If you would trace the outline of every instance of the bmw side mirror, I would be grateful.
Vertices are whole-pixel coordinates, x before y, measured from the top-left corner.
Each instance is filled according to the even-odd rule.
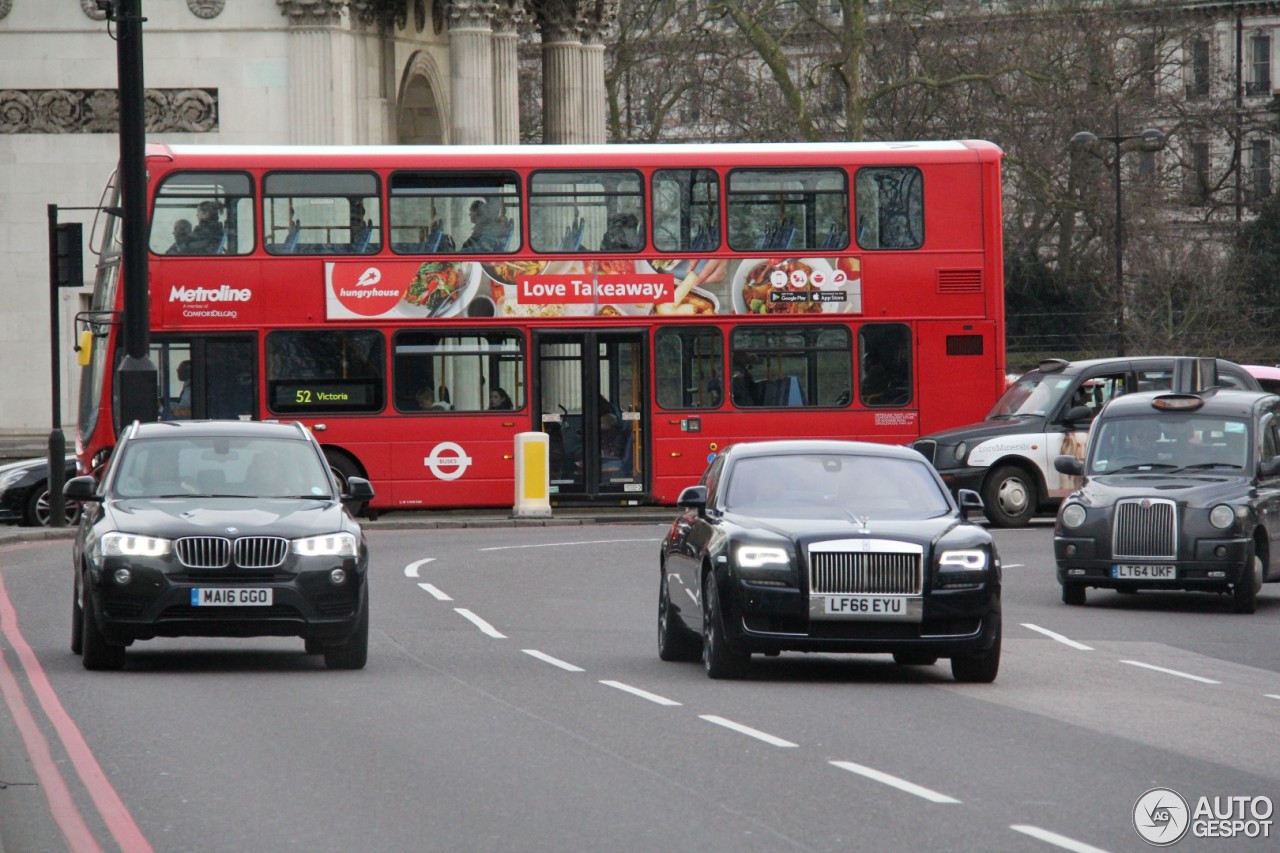
[[[366,502],[372,499],[375,493],[370,481],[366,479],[352,476],[347,478],[347,490],[342,496],[342,501],[351,501]]]
[[[686,508],[692,508],[697,510],[700,516],[705,513],[707,496],[707,488],[703,485],[695,485],[684,488],[678,497],[677,505]]]
[[[1079,476],[1083,475],[1084,469],[1083,461],[1072,455],[1060,455],[1055,458],[1054,463],[1055,470],[1063,474],[1074,476]]]
[[[1088,423],[1094,418],[1094,411],[1087,406],[1081,405],[1069,408],[1063,418],[1064,422],[1071,424]]]
[[[92,476],[87,475],[74,477],[66,481],[63,487],[63,493],[64,497],[78,501],[102,501],[102,496],[97,493],[97,480]]]
[[[975,512],[982,512],[984,509],[984,503],[978,492],[970,489],[961,488],[957,492],[957,500],[963,517],[968,518],[970,513]]]

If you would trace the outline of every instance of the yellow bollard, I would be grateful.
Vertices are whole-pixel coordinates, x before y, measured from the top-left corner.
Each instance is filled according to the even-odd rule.
[[[544,432],[524,432],[515,435],[515,501],[513,507],[513,517],[550,517],[552,513],[549,498],[550,491],[549,474],[549,435]]]

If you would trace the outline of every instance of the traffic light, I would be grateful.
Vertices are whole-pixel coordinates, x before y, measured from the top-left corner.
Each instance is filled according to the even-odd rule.
[[[83,229],[81,223],[61,223],[56,226],[55,240],[56,250],[56,284],[60,287],[80,287],[84,285],[83,262]]]

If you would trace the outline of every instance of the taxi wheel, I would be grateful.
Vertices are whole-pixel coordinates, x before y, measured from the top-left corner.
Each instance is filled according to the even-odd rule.
[[[695,640],[696,635],[692,635],[679,622],[679,618],[672,613],[667,576],[664,572],[661,579],[658,621],[658,648],[659,658],[664,661],[695,661],[700,658],[701,648]]]
[[[1233,586],[1232,593],[1235,612],[1243,614],[1253,614],[1256,610],[1257,597],[1262,584],[1263,567],[1261,558],[1250,549],[1249,557],[1246,561],[1246,568],[1243,572],[1240,581]]]
[[[1004,528],[1023,527],[1030,521],[1035,512],[1038,502],[1037,489],[1032,477],[1019,467],[1008,465],[996,468],[984,482],[982,496],[987,517],[993,525]]]
[[[1086,602],[1086,588],[1080,584],[1070,584],[1064,583],[1062,586],[1062,599],[1065,604],[1075,606],[1083,606]]]
[[[702,656],[706,673],[711,679],[730,679],[744,676],[749,666],[750,655],[734,651],[728,647],[724,631],[723,617],[713,572],[708,573],[704,581],[703,598],[704,615],[703,622],[703,643]]]

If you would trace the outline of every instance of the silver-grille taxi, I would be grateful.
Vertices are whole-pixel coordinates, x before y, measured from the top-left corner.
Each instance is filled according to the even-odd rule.
[[[1065,499],[1056,518],[1054,550],[1064,603],[1084,605],[1089,586],[1132,593],[1144,590],[1197,590],[1232,594],[1236,611],[1252,614],[1262,582],[1280,580],[1280,567],[1274,558],[1280,536],[1280,397],[1263,392],[1215,389],[1198,393],[1134,393],[1111,401],[1095,420],[1084,459],[1061,455],[1054,462],[1059,473],[1082,477],[1080,487]]]
[[[929,665],[948,657],[956,680],[988,683],[997,676],[1001,644],[1000,561],[989,531],[965,519],[965,511],[982,507],[978,494],[962,489],[959,507],[937,473],[919,453],[906,448],[860,442],[795,440],[741,443],[714,457],[698,485],[686,488],[678,501],[683,509],[660,546],[659,657],[668,661],[702,659],[710,678],[734,677],[745,672],[752,653],[777,654],[783,651],[892,653],[899,664]]]

